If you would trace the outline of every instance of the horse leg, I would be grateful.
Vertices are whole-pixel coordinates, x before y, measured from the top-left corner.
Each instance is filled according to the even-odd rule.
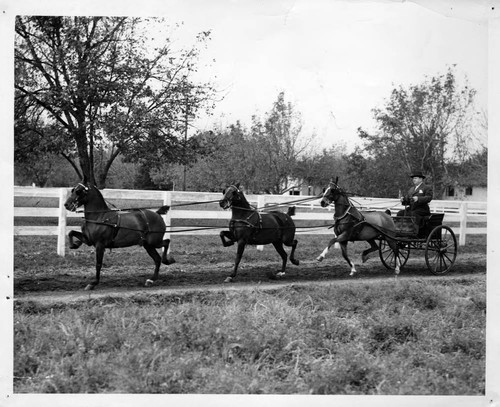
[[[284,250],[282,242],[273,242],[273,245],[278,253],[282,259],[282,266],[281,271],[277,272],[276,274],[272,274],[270,271],[267,276],[271,279],[275,279],[276,277],[280,277],[285,275],[286,264],[287,262],[287,256],[288,258],[286,251]]]
[[[235,259],[235,261],[233,271],[230,276],[226,278],[224,282],[227,283],[232,282],[233,279],[236,275],[238,267],[245,249],[246,242],[243,240],[239,240],[238,242],[237,249],[237,253]],[[221,235],[222,237],[222,233],[221,231]]]
[[[85,290],[92,290],[99,284],[100,276],[100,272],[102,267],[104,254],[105,250],[104,244],[100,243],[95,244],[96,256],[96,270],[95,281],[89,284],[85,287]]]
[[[234,237],[231,231],[221,231],[220,234],[220,236],[223,246],[226,247],[232,246],[235,243],[234,238]],[[225,239],[227,238],[228,240]]]
[[[332,245],[334,245],[337,241],[337,237],[331,239],[328,244],[326,248],[323,251],[316,259],[319,262],[323,261]]]
[[[144,242],[143,246],[147,252],[154,261],[155,265],[154,273],[151,279],[147,279],[145,283],[146,288],[147,287],[152,286],[158,278],[159,273],[159,269],[162,262],[162,258],[154,247]]]
[[[354,263],[350,260],[347,254],[347,246],[348,240],[339,242],[340,246],[341,246],[342,254],[345,260],[347,261],[351,268],[350,276],[352,276],[358,271],[356,271]]]
[[[295,253],[296,247],[298,243],[298,242],[295,238],[290,246],[291,246],[290,260],[292,263],[293,264],[298,266],[299,264],[299,260],[295,259],[294,255]]]
[[[393,250],[395,258],[395,276],[397,277],[399,274],[401,265],[399,257],[399,247],[396,241],[395,241],[391,239],[386,240],[392,250]]]
[[[163,250],[162,254],[161,261],[163,264],[168,265],[172,264],[176,262],[174,258],[170,256],[169,258],[168,253],[168,252],[170,241],[170,239],[164,239],[162,243]]]
[[[72,249],[76,249],[80,247],[86,240],[82,232],[72,230],[68,233],[69,243],[69,248]],[[74,242],[74,237],[78,241]]]
[[[379,248],[375,241],[375,239],[371,239],[367,241],[370,245],[371,246],[370,248],[363,251],[362,254],[362,262],[365,263],[368,259],[368,254],[374,251],[377,251]]]

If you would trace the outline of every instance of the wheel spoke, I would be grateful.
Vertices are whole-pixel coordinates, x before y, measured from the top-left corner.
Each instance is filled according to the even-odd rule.
[[[385,239],[379,242],[379,256],[382,262],[386,268],[391,269],[396,269],[396,256],[394,252]],[[398,246],[398,253],[397,258],[401,267],[405,264],[409,256],[410,249],[405,243],[397,242]]]
[[[426,242],[425,256],[428,269],[434,274],[443,274],[450,270],[454,263],[457,253],[457,244],[455,236],[452,230],[447,226],[438,226],[429,235]]]

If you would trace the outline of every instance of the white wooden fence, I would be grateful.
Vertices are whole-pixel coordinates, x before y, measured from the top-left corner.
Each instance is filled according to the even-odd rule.
[[[218,235],[225,227],[212,227],[202,230],[197,226],[186,227],[182,226],[172,227],[172,219],[204,220],[209,219],[230,219],[231,211],[225,211],[217,207],[215,210],[193,210],[177,204],[214,201],[222,197],[221,193],[134,190],[102,189],[103,197],[111,202],[119,199],[134,200],[134,206],[140,200],[153,200],[161,202],[158,206],[175,204],[164,218],[167,226],[166,238],[172,233],[187,235]],[[37,207],[14,207],[14,217],[53,217],[58,218],[58,226],[14,226],[14,234],[19,236],[28,235],[57,235],[57,253],[61,256],[65,256],[66,236],[70,229],[80,229],[74,226],[67,227],[67,218],[72,217],[83,218],[83,213],[68,212],[63,206],[69,192],[69,188],[48,188],[14,187],[14,197],[39,198],[57,198],[59,203],[57,208]],[[453,227],[454,233],[458,235],[459,245],[465,245],[467,234],[486,234],[487,206],[486,202],[432,200],[431,205],[431,212],[446,213],[443,223],[458,223],[458,227]],[[307,221],[324,221],[327,225],[333,222],[333,207],[325,209],[319,206],[320,199],[312,200],[305,203],[292,203],[295,201],[314,197],[303,196],[277,195],[246,195],[249,202],[259,208],[263,208],[275,205],[294,205],[298,208],[293,219]],[[352,198],[359,209],[370,210],[383,210],[390,208],[394,213],[398,210],[403,208],[397,199],[369,198]],[[309,228],[297,229],[297,234],[332,234],[331,230],[326,227]],[[468,222],[484,223],[484,227],[467,227]]]

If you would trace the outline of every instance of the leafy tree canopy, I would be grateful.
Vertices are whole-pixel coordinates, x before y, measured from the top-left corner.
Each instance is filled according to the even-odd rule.
[[[395,176],[395,181],[402,182],[398,178],[407,177],[412,171],[421,170],[429,176],[437,192],[442,193],[448,178],[449,165],[465,162],[482,147],[476,144],[472,124],[477,124],[476,118],[478,114],[474,106],[475,90],[469,87],[466,79],[461,86],[457,80],[454,68],[449,68],[445,74],[427,78],[422,83],[406,88],[402,86],[394,88],[385,106],[373,110],[378,129],[373,135],[360,128],[358,132],[359,137],[365,142],[365,150],[369,157],[385,165],[380,165],[378,171],[374,168],[373,177],[378,178],[390,173]]]
[[[160,165],[164,162],[185,162],[190,158],[181,152],[197,148],[183,138],[187,122],[201,109],[210,109],[214,88],[209,84],[194,83],[191,78],[198,67],[197,60],[201,47],[209,40],[210,32],[199,33],[191,49],[175,50],[163,28],[167,25],[165,19],[150,19],[111,17],[44,17],[25,16],[16,18],[15,71],[16,111],[15,131],[16,139],[16,159],[25,160],[33,156],[26,147],[38,139],[71,162],[79,176],[85,175],[103,188],[109,170],[116,157],[121,155],[130,161],[145,161],[152,165]],[[108,159],[100,168],[96,168],[95,153],[106,149]],[[150,32],[158,32],[162,38],[152,38]]]

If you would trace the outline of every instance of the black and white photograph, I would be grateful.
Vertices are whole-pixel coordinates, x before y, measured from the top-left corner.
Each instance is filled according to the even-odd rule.
[[[269,406],[338,405],[355,406],[495,406],[500,403],[499,254],[500,217],[495,213],[500,192],[497,134],[500,130],[500,2],[489,0],[245,0],[46,1],[7,0],[0,5],[2,68],[1,92],[2,256],[1,311],[2,327],[1,406],[113,406],[132,405],[233,406],[236,402]]]

